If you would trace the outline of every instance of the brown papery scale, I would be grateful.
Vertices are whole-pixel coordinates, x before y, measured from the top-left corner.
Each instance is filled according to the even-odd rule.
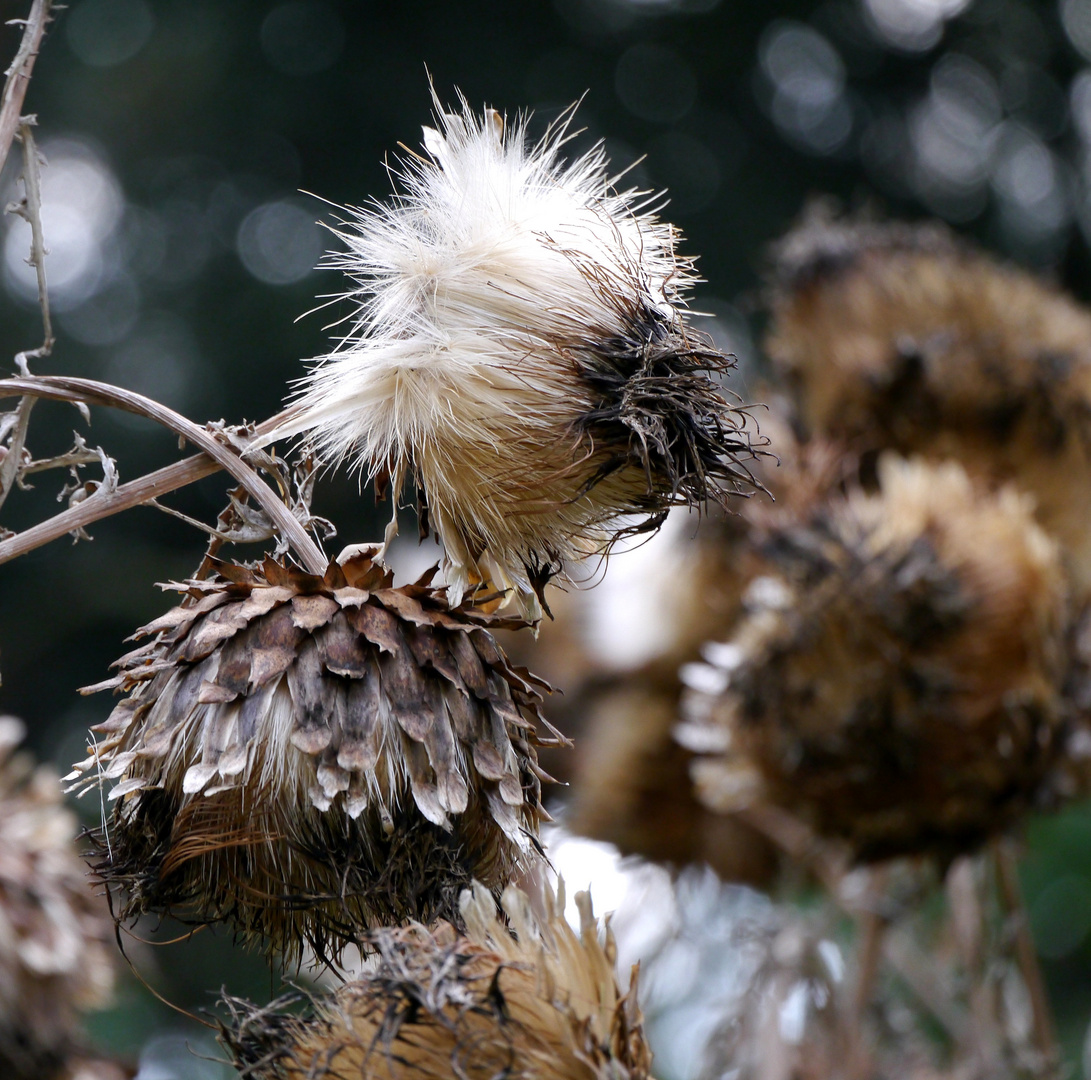
[[[536,760],[542,682],[509,664],[485,626],[513,626],[474,608],[449,610],[444,593],[422,582],[394,589],[390,572],[365,548],[351,549],[320,578],[268,558],[257,568],[213,562],[214,576],[172,586],[184,594],[181,604],[134,635],[153,639],[117,662],[118,676],[90,690],[114,689],[126,695],[97,729],[90,756],[70,775],[84,791],[101,785],[113,809],[97,839],[96,873],[121,892],[120,919],[163,911],[197,924],[226,919],[243,938],[260,939],[292,960],[308,945],[322,958],[335,959],[369,927],[408,920],[455,916],[458,892],[474,878],[497,892],[537,853],[542,773]]]

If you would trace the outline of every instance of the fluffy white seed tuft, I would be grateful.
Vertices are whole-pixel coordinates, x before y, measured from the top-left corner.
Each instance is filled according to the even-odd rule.
[[[571,111],[534,146],[527,145],[525,117],[508,126],[495,110],[475,115],[463,98],[459,114],[440,114],[440,129],[424,128],[426,157],[411,155],[395,171],[401,192],[386,204],[354,209],[338,234],[347,248],[327,261],[354,281],[347,295],[357,305],[345,337],[305,378],[292,414],[274,437],[307,433],[330,463],[348,462],[397,496],[412,472],[444,550],[452,604],[477,585],[506,590],[535,618],[542,586],[566,564],[605,549],[628,515],[658,515],[669,505],[716,496],[709,479],[741,478],[722,463],[741,427],[705,372],[726,361],[685,328],[680,312],[683,291],[695,280],[692,261],[677,254],[678,232],[649,209],[645,192],[614,190],[601,145],[567,164],[558,155],[567,138]],[[676,412],[685,406],[664,425],[657,413],[658,400]]]

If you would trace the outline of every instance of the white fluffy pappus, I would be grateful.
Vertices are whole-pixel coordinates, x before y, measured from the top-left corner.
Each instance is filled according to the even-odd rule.
[[[751,452],[747,416],[730,405],[709,375],[731,362],[684,324],[683,295],[695,280],[693,261],[678,254],[678,230],[657,218],[643,192],[614,190],[601,144],[570,163],[559,158],[573,110],[530,147],[524,117],[509,126],[494,109],[477,116],[462,98],[459,114],[440,113],[440,129],[424,128],[426,157],[411,155],[394,172],[402,191],[387,203],[354,209],[337,233],[347,248],[326,260],[354,282],[346,297],[357,305],[349,329],[331,354],[316,361],[276,438],[307,433],[325,460],[349,463],[390,491],[396,507],[404,482],[412,473],[421,496],[421,510],[443,544],[452,604],[475,587],[502,590],[532,619],[539,617],[543,587],[569,563],[606,549],[621,530],[655,526],[670,505],[702,503],[750,482],[737,457]]]

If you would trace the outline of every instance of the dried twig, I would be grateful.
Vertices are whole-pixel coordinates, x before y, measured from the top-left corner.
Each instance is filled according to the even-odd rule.
[[[7,212],[19,213],[31,226],[31,251],[29,261],[36,269],[39,303],[43,320],[43,344],[37,349],[20,352],[14,359],[22,375],[29,375],[27,359],[49,355],[54,341],[52,330],[44,263],[45,249],[41,222],[40,165],[37,148],[31,130],[34,118],[24,118],[20,126],[20,137],[23,145],[24,165],[23,177],[25,194],[23,201],[8,207]],[[0,462],[0,507],[2,505],[22,473],[23,460],[30,415],[35,399],[31,397],[23,397],[16,411],[15,422],[6,448],[6,454]]]
[[[28,18],[24,20],[11,20],[11,24],[23,23],[24,31],[20,46],[12,63],[6,71],[6,79],[0,100],[0,170],[5,163],[21,119],[23,104],[32,71],[50,16],[51,0],[33,0]]]
[[[993,844],[1000,898],[1005,912],[1008,929],[1012,933],[1015,957],[1030,999],[1034,1040],[1047,1068],[1057,1066],[1061,1059],[1056,1033],[1048,998],[1028,922],[1027,912],[1018,878],[1017,859],[1010,840],[1000,839]]]
[[[28,395],[69,402],[84,401],[107,405],[148,417],[176,432],[200,448],[221,468],[231,473],[270,517],[281,535],[291,544],[304,567],[312,573],[323,574],[328,561],[319,547],[277,495],[239,455],[203,428],[163,405],[136,393],[93,380],[55,377],[0,379],[0,397]],[[144,499],[162,492],[147,492]]]
[[[11,434],[6,447],[0,447],[5,452],[0,459],[0,507],[2,507],[8,495],[15,485],[25,463],[24,458],[25,442],[29,424],[30,415],[35,399],[23,396],[15,413]]]
[[[31,229],[31,252],[28,263],[35,268],[37,282],[38,298],[43,320],[43,344],[37,349],[17,354],[16,363],[22,375],[29,374],[26,361],[31,358],[43,357],[50,354],[54,342],[45,269],[45,245],[41,217],[41,183],[40,170],[41,160],[32,131],[37,118],[30,116],[22,119],[19,130],[19,136],[23,149],[24,167],[23,171],[24,199],[19,203],[7,207],[7,212],[16,213],[27,221]]]
[[[220,470],[221,465],[205,454],[201,453],[121,485],[110,495],[76,505],[16,535],[0,541],[0,564],[10,561],[46,544],[112,515],[146,503],[155,498],[193,483]]]

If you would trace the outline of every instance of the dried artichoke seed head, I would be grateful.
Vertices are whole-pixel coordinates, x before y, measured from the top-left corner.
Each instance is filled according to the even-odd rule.
[[[851,440],[862,449],[892,449],[937,460],[955,458],[973,475],[992,483],[1013,482],[1035,497],[1037,520],[1062,543],[1082,593],[1091,590],[1091,452],[1087,438],[1091,403],[1091,311],[1025,271],[1002,264],[936,225],[841,223],[812,218],[779,245],[768,352],[793,393],[804,423],[815,433]]]
[[[701,684],[687,699],[686,710],[706,749],[717,738],[721,749],[695,765],[699,791],[710,805],[726,809],[766,799],[807,819],[822,834],[847,839],[861,859],[932,850],[946,856],[972,848],[1026,810],[1041,794],[1065,739],[1066,707],[1063,699],[1067,597],[1056,546],[1034,521],[1029,500],[1009,488],[994,493],[975,486],[958,463],[934,465],[887,456],[879,460],[880,492],[836,498],[808,520],[783,523],[769,546],[777,561],[749,589],[750,612],[727,644],[708,646]]]
[[[65,1063],[80,1043],[78,1013],[107,1005],[115,977],[112,925],[105,900],[96,895],[75,844],[78,827],[75,818],[63,804],[58,775],[49,766],[35,766],[29,755],[12,753],[26,732],[22,722],[0,715],[0,990],[0,1075],[7,1080],[41,1080],[62,1075]]]
[[[307,943],[322,957],[334,955],[369,926],[454,914],[459,890],[475,877],[497,891],[536,850],[542,774],[535,761],[540,682],[509,665],[484,625],[497,622],[477,611],[450,611],[443,593],[422,583],[398,588],[370,550],[330,566],[322,579],[268,560],[256,570],[218,562],[216,577],[177,586],[186,596],[180,605],[137,633],[153,640],[119,661],[120,675],[103,685],[127,694],[102,726],[90,757],[72,773],[85,789],[104,780],[114,809],[100,846],[99,875],[125,892],[121,917],[164,910],[197,922],[228,920],[243,937],[260,938],[294,958]]]
[[[636,969],[627,994],[621,994],[614,971],[614,944],[608,929],[603,945],[587,893],[577,894],[582,924],[579,935],[565,922],[563,885],[557,896],[547,889],[533,899],[512,885],[503,894],[503,921],[489,892],[477,885],[462,894],[461,908],[466,931],[460,934],[448,923],[376,931],[371,940],[379,957],[376,967],[317,1006],[313,1018],[303,1019],[232,1002],[235,1023],[224,1032],[224,1040],[243,1076],[256,1080],[327,1080],[370,1077],[392,1080],[458,1077],[481,1080],[502,1076],[517,1080],[647,1080],[651,1060],[636,998]]]
[[[529,143],[525,117],[508,124],[495,110],[445,112],[436,99],[439,127],[424,129],[424,155],[411,154],[393,170],[402,191],[388,203],[346,212],[343,253],[332,255],[327,265],[345,271],[357,314],[343,340],[314,366],[282,426],[270,438],[308,433],[328,461],[351,461],[371,478],[390,482],[394,500],[411,473],[425,495],[429,520],[442,542],[452,602],[484,580],[532,618],[540,618],[543,586],[569,564],[603,550],[638,517],[650,528],[670,506],[719,500],[750,483],[745,463],[752,455],[753,422],[724,395],[715,379],[734,363],[687,323],[686,294],[696,279],[693,260],[680,252],[678,229],[658,219],[644,191],[615,189],[602,145],[569,162],[562,160],[570,114],[537,143]]]

